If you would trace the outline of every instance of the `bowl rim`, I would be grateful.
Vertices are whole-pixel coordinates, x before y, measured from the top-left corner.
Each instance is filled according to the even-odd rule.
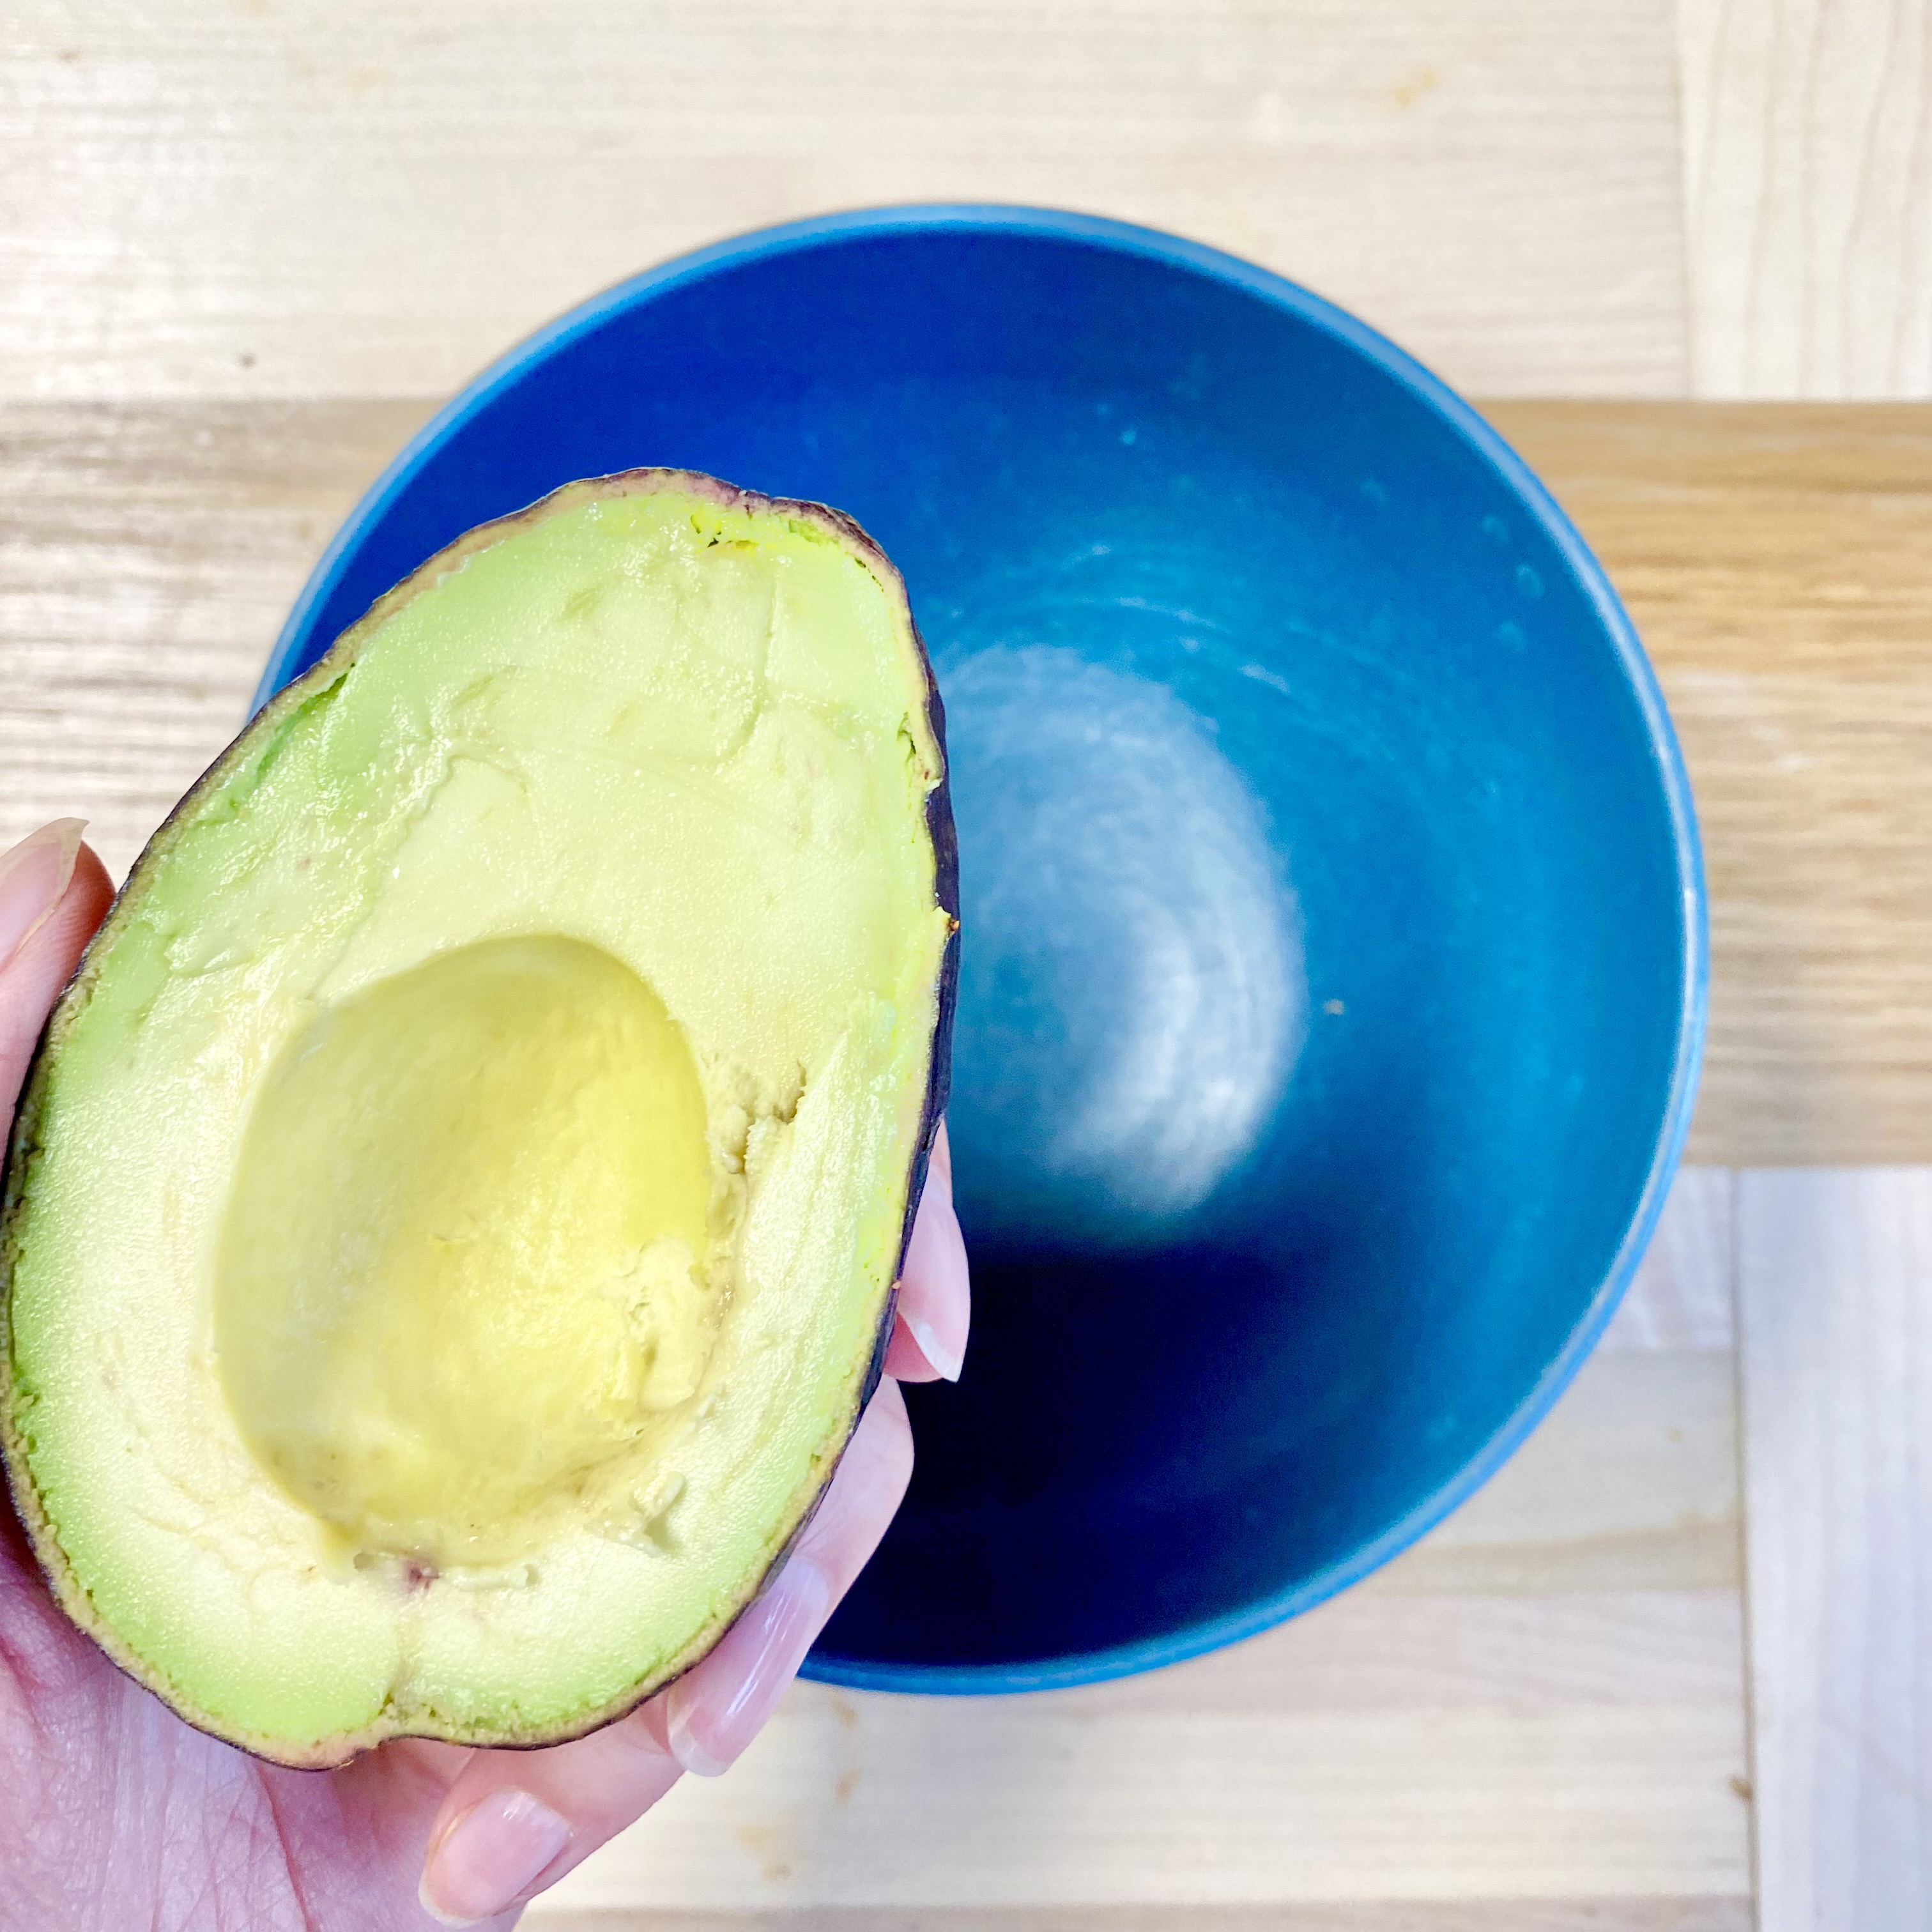
[[[1186,1660],[1254,1636],[1323,1603],[1405,1551],[1480,1488],[1541,1422],[1604,1333],[1652,1237],[1682,1153],[1696,1098],[1707,1019],[1708,977],[1708,905],[1700,838],[1689,778],[1654,670],[1607,575],[1556,499],[1498,432],[1444,381],[1380,332],[1310,290],[1259,266],[1199,242],[1103,217],[1016,204],[940,203],[873,207],[820,216],[749,232],[673,258],[602,291],[527,337],[469,382],[405,444],[345,519],[308,578],[277,638],[252,704],[256,710],[284,683],[356,546],[435,452],[460,428],[542,362],[617,314],[712,274],[758,260],[878,237],[969,232],[1071,243],[1144,260],[1238,290],[1314,327],[1379,369],[1452,430],[1497,475],[1556,546],[1585,593],[1639,705],[1668,812],[1684,912],[1682,993],[1672,1072],[1643,1190],[1600,1287],[1562,1347],[1477,1456],[1378,1535],[1302,1582],[1237,1610],[1191,1622],[1156,1637],[1032,1662],[945,1666],[870,1663],[812,1654],[805,1676],[845,1687],[910,1693],[984,1694],[1067,1688],[1132,1675]]]

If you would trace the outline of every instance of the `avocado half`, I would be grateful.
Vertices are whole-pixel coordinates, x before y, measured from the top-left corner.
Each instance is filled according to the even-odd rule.
[[[394,1735],[531,1745],[577,1736],[623,1713],[701,1658],[756,1594],[814,1508],[881,1370],[896,1283],[946,1086],[958,907],[940,704],[898,574],[854,523],[824,506],[761,497],[688,472],[644,470],[583,482],[463,537],[388,595],[255,718],[145,850],[50,1023],[16,1119],[0,1222],[0,1442],[16,1506],[61,1604],[113,1660],[195,1724],[282,1763],[331,1766]]]

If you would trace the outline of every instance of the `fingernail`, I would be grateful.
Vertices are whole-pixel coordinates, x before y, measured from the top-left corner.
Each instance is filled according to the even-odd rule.
[[[0,970],[10,962],[58,905],[71,879],[86,823],[81,819],[58,820],[40,829],[0,856]]]
[[[517,1903],[566,1847],[572,1834],[566,1821],[530,1792],[512,1788],[490,1793],[457,1819],[430,1846],[419,1889],[420,1902],[431,1916],[447,1925],[470,1925],[492,1917]]]
[[[742,1753],[776,1708],[831,1610],[830,1588],[824,1574],[810,1561],[794,1552],[775,1581],[721,1642],[700,1670],[673,1684],[667,1699],[667,1736],[672,1754],[686,1771],[707,1778],[721,1774]],[[734,1686],[728,1700],[706,1696],[707,1688],[720,1684]]]
[[[928,1322],[910,1313],[902,1310],[901,1318],[928,1364],[944,1380],[958,1382],[963,1368],[963,1354],[944,1345]]]

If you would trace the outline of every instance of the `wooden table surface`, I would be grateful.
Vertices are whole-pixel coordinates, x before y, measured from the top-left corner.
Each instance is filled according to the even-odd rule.
[[[728,1778],[684,1786],[532,1915],[550,1928],[958,1932],[1904,1932],[1932,1922],[1932,5],[1926,0],[752,0],[736,8],[268,0],[16,0],[0,26],[0,842],[57,813],[83,814],[117,870],[235,727],[281,615],[340,514],[436,400],[520,334],[598,286],[677,249],[773,219],[880,200],[1022,199],[1142,219],[1244,252],[1355,307],[1477,396],[1568,505],[1611,570],[1659,667],[1697,790],[1714,902],[1712,1041],[1691,1156],[1646,1270],[1604,1347],[1525,1450],[1449,1523],[1365,1586],[1270,1636],[1145,1679],[1074,1693],[954,1703],[800,1689]]]

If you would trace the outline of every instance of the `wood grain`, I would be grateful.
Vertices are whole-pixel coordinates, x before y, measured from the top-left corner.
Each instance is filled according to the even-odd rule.
[[[420,402],[75,407],[12,405],[0,409],[0,842],[9,842],[45,819],[72,812],[91,820],[90,838],[118,878],[176,800],[239,728],[267,652],[294,597],[334,527],[381,466],[429,412]]]
[[[1150,222],[1246,253],[1354,306],[1471,390],[1493,396],[1932,396],[1932,7],[1924,0],[1564,0],[1526,9],[1505,0],[764,0],[703,14],[658,0],[566,10],[520,0],[291,8],[281,0],[21,0],[0,23],[0,840],[78,810],[117,871],[235,728],[280,618],[334,524],[437,396],[546,316],[654,260],[738,230],[847,205],[940,197],[1051,202]],[[1932,1271],[1932,1170],[1838,1174],[1700,1168],[1684,1174],[1645,1270],[1596,1358],[1532,1442],[1471,1504],[1371,1584],[1282,1630],[1174,1671],[1091,1691],[964,1708],[801,1689],[740,1773],[679,1797],[531,1915],[552,1932],[1895,1932],[1931,1921],[1924,1360]],[[1646,407],[1538,402],[1495,409],[1605,556],[1660,669],[1699,794],[1713,895],[1713,1027],[1694,1152],[1732,1164],[1932,1160],[1932,412]],[[1756,1765],[1748,1736],[1742,1545],[1748,1520]],[[1749,1898],[1754,1768],[1762,1919]],[[1734,1370],[1741,1370],[1748,1469],[1739,1490]]]
[[[1726,406],[1607,407],[1558,404],[1500,406],[1491,413],[1569,508],[1615,580],[1660,674],[1696,793],[1712,900],[1712,1023],[1692,1156],[1729,1164],[1866,1163],[1932,1160],[1932,869],[1925,860],[1932,814],[1932,408]]]
[[[1733,1347],[1735,1295],[1732,1275],[1736,1203],[1735,1175],[1724,1168],[1690,1167],[1679,1171],[1664,1214],[1631,1288],[1599,1346],[1600,1354],[1630,1351],[1728,1353]]]
[[[1760,1900],[1762,1932],[1889,1932],[1932,1924],[1932,1450],[1924,1425],[1932,1408],[1932,1171],[1748,1173],[1740,1190],[1738,1274],[1744,1383]]]
[[[760,0],[704,10],[658,0],[563,9],[532,0],[345,0],[328,8],[206,0],[15,0],[0,32],[0,398],[395,396],[444,393],[551,315],[668,256],[768,222],[878,202],[976,200],[1064,206],[1160,226],[1242,252],[1352,305],[1465,385],[1488,393],[1683,393],[1688,378],[1672,2],[1420,0],[1364,10],[1347,0]]]
[[[838,1908],[718,1912],[618,1907],[604,1910],[554,1907],[539,1900],[528,1917],[546,1932],[1751,1932],[1753,1909],[1746,1899],[1616,1899],[1582,1900],[1498,1900],[1456,1902],[1334,1901],[1313,1906],[1202,1905],[1053,1908],[1031,1907]]]
[[[1555,488],[1610,569],[1660,669],[1697,791],[1712,898],[1713,1013],[1693,1156],[1709,1163],[1864,1162],[1932,1159],[1932,872],[1923,856],[1932,813],[1932,410],[1540,403],[1496,404],[1492,416]],[[66,812],[88,817],[110,865],[122,871],[174,800],[232,734],[282,615],[337,520],[431,405],[399,401],[8,405],[0,415],[0,840]]]
[[[778,1905],[1233,1904],[1336,1899],[1744,1895],[1748,1882],[1740,1712],[1721,1707],[1587,1706],[1204,1714],[1138,1718],[1109,1712],[1103,1694],[1057,1694],[1019,1702],[972,1700],[938,1709],[916,1700],[846,1696],[801,1691],[724,1780],[683,1783],[648,1818],[557,1888],[560,1903],[766,1909]]]
[[[1705,398],[1923,398],[1932,394],[1932,11],[1919,0],[1678,0],[1694,393]]]

